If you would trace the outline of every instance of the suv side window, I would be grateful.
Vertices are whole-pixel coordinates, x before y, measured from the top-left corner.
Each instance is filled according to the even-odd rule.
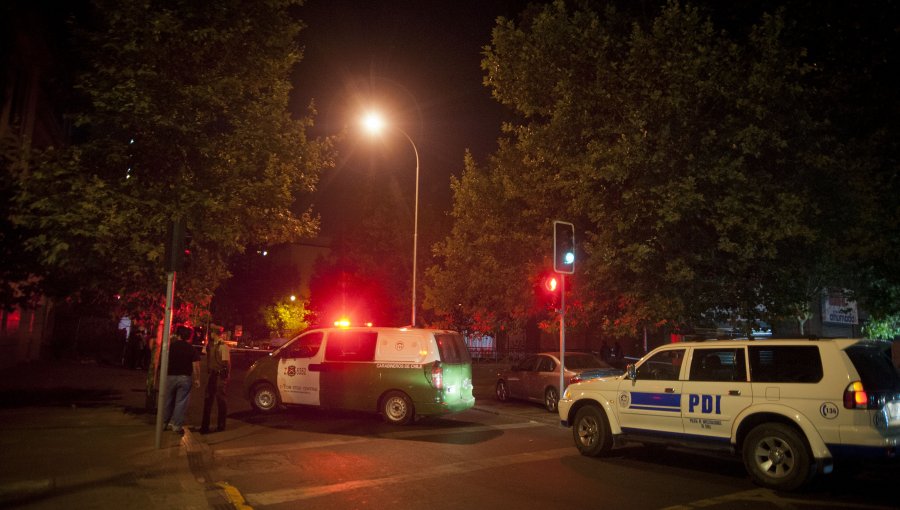
[[[752,382],[791,383],[815,383],[821,380],[823,376],[823,368],[818,346],[778,346],[754,345],[748,347]]]
[[[636,372],[636,378],[639,380],[678,380],[682,361],[684,358],[685,349],[669,349],[657,353],[639,366]]]
[[[690,381],[746,381],[746,366],[744,348],[733,348],[721,349],[695,349],[692,358],[689,377]]]

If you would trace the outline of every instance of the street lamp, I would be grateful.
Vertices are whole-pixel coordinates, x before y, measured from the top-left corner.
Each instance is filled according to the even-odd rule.
[[[414,151],[416,163],[415,197],[414,214],[414,228],[412,282],[411,326],[415,327],[416,321],[416,286],[417,264],[417,241],[418,219],[419,185],[419,156],[417,148],[410,136],[403,130],[395,126],[389,126],[379,114],[374,112],[369,112],[362,120],[362,124],[366,131],[373,135],[381,132],[387,127],[391,127],[403,135],[410,143]]]

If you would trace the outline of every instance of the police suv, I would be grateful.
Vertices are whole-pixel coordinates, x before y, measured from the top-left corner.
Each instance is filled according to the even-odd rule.
[[[608,452],[614,444],[630,442],[684,446],[740,453],[747,471],[758,484],[772,489],[793,490],[805,484],[817,473],[831,473],[836,459],[896,458],[900,437],[900,376],[885,351],[883,343],[857,339],[801,340],[733,340],[673,343],[656,348],[618,377],[590,380],[568,386],[558,408],[562,425],[572,427],[575,445],[583,455],[597,456]]]

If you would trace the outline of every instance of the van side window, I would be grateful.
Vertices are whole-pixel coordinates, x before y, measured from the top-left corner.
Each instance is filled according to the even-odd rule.
[[[320,332],[312,332],[298,338],[286,347],[286,349],[280,353],[280,356],[286,358],[302,358],[311,357],[318,353],[324,335]]]
[[[730,349],[694,349],[692,357],[689,377],[690,381],[746,381],[746,369],[744,349],[728,348]]]
[[[377,339],[377,332],[362,332],[338,331],[329,333],[328,341],[326,346],[325,357],[325,361],[373,361]]]
[[[461,334],[457,334],[437,333],[434,335],[440,356],[442,362],[454,364],[467,363],[471,363],[471,357],[467,347]]]
[[[821,380],[823,376],[823,367],[818,347],[814,345],[808,346],[776,346],[756,345],[748,347],[751,375],[751,381],[756,382],[802,383],[815,383]]]

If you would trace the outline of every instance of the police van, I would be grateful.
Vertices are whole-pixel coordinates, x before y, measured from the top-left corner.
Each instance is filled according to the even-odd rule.
[[[445,330],[400,328],[347,327],[309,330],[292,339],[266,357],[253,364],[245,379],[245,389],[253,408],[261,413],[271,412],[283,405],[301,405],[340,409],[379,412],[389,424],[409,424],[416,418],[464,411],[474,406],[471,358],[460,333]]]
[[[672,343],[653,350],[618,377],[586,381],[568,386],[558,407],[561,424],[572,427],[575,445],[584,456],[599,456],[609,451],[613,445],[629,442],[683,446],[739,453],[754,482],[772,489],[793,490],[803,485],[819,473],[831,473],[835,460],[877,458],[896,460],[900,434],[900,378],[882,343],[856,339],[802,340],[736,340]]]

